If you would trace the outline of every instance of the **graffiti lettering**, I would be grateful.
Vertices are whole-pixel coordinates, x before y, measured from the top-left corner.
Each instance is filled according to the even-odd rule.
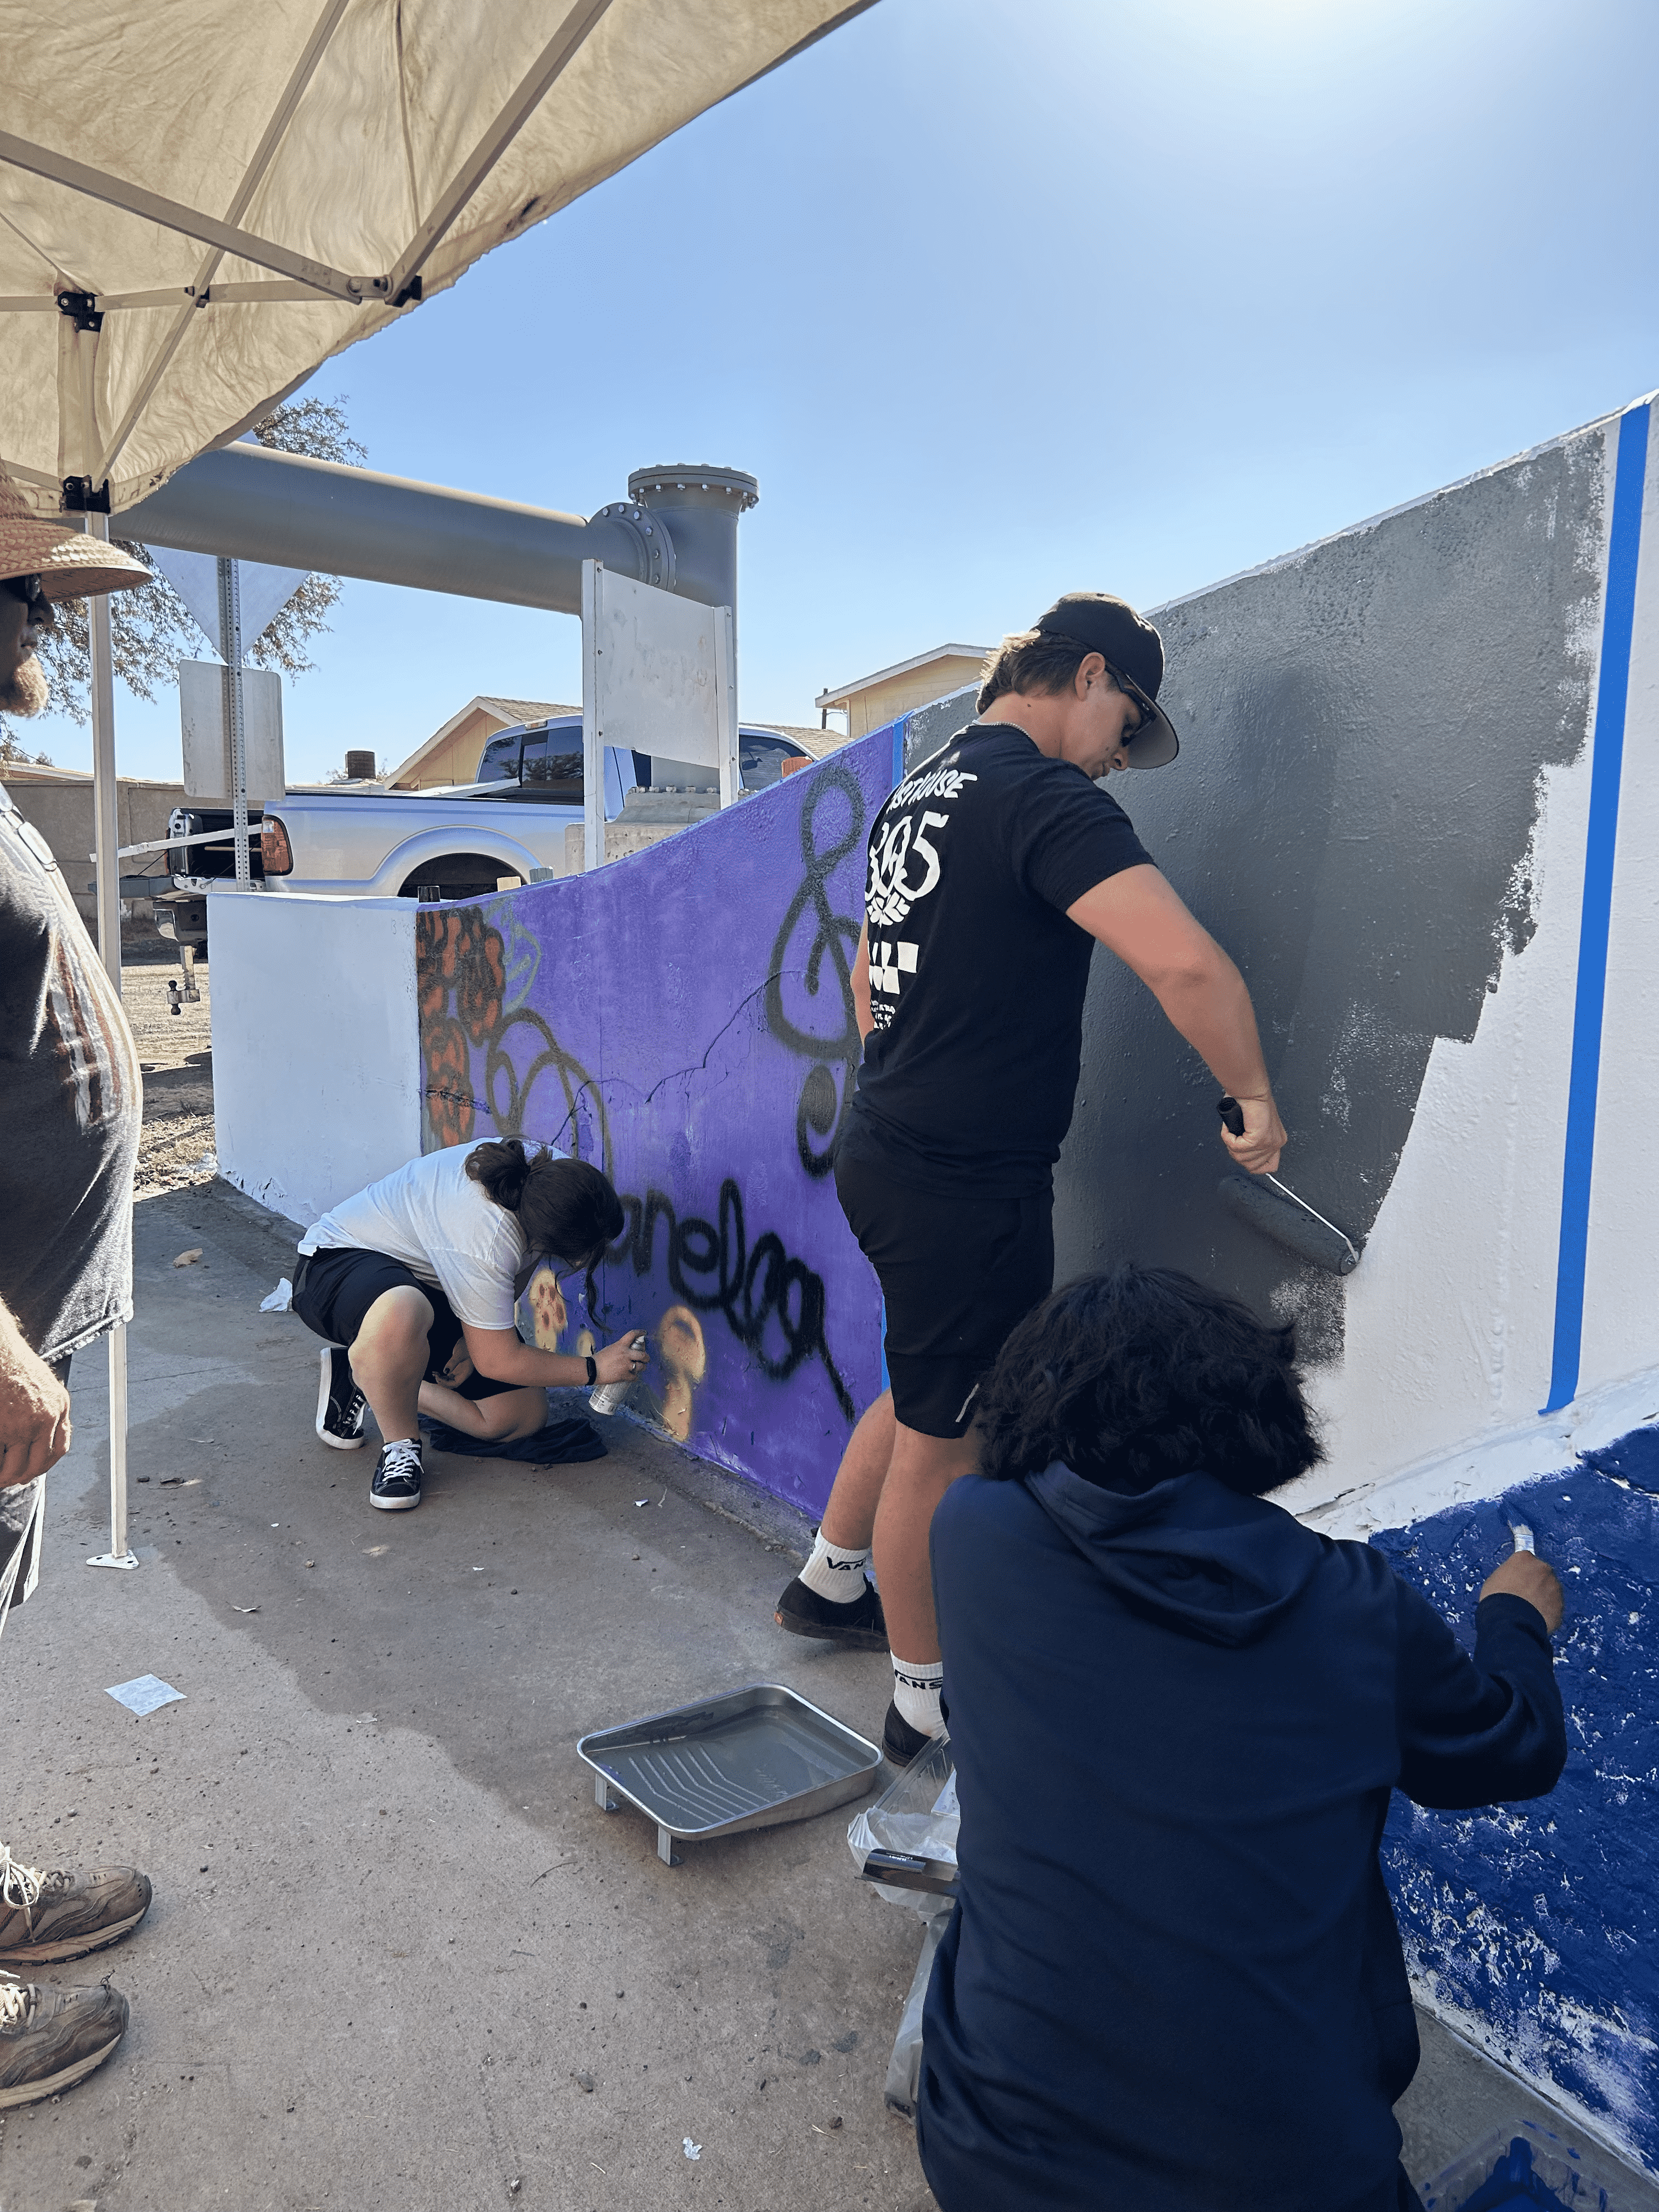
[[[857,1410],[830,1352],[825,1337],[826,1294],[823,1279],[799,1259],[790,1257],[780,1236],[769,1231],[749,1249],[741,1192],[730,1176],[720,1186],[717,1223],[690,1216],[678,1218],[672,1200],[661,1190],[649,1189],[645,1197],[623,1196],[628,1224],[607,1256],[613,1264],[628,1264],[641,1277],[653,1272],[658,1221],[666,1224],[666,1269],[670,1285],[688,1306],[698,1310],[719,1312],[769,1379],[785,1381],[815,1355],[821,1359],[844,1417],[851,1422]],[[783,1348],[775,1351],[767,1342],[769,1326],[775,1322]]]
[[[795,1133],[799,1158],[809,1176],[819,1179],[830,1172],[834,1140],[862,1051],[851,984],[851,966],[860,933],[858,920],[833,911],[828,879],[862,840],[866,820],[864,794],[845,767],[825,765],[815,773],[799,817],[799,834],[804,874],[774,940],[764,1000],[767,1026],[781,1045],[811,1060],[797,1105]],[[786,1006],[785,982],[792,957],[812,1008],[798,1022]],[[837,830],[831,825],[836,805],[845,805],[846,822]],[[821,1025],[811,1020],[820,1002],[828,1018]],[[810,920],[811,941],[799,941],[798,933]],[[829,824],[819,823],[826,806],[830,809]]]
[[[481,1107],[502,1135],[523,1135],[529,1118],[560,1147],[595,1162],[615,1183],[611,1120],[599,1085],[538,1012],[508,1000],[503,939],[477,907],[417,915],[417,969],[428,1145],[453,1145],[470,1139]],[[856,1409],[827,1346],[825,1282],[769,1231],[750,1248],[739,1185],[728,1176],[720,1188],[717,1221],[678,1217],[671,1199],[654,1188],[641,1197],[619,1192],[628,1225],[607,1257],[643,1276],[652,1273],[657,1222],[666,1223],[668,1281],[688,1308],[719,1312],[769,1379],[783,1382],[814,1357],[821,1359],[844,1417],[851,1422]],[[826,951],[841,984],[847,1037],[825,1041],[794,1026],[783,1012],[779,975],[768,983],[769,1020],[788,1048],[855,1066],[860,1043],[852,1010],[847,939],[856,942],[856,925],[830,912],[823,881],[863,832],[863,802],[855,782],[841,769],[825,781],[848,799],[851,817],[844,835],[815,859],[812,823],[818,797],[804,810],[802,839],[809,872],[775,946],[773,967],[778,969],[790,934],[811,904],[818,926],[805,968],[808,994],[818,994]],[[817,1064],[805,1078],[797,1113],[798,1141],[806,1161],[810,1133],[832,1140],[843,1102],[829,1065]],[[554,1077],[564,1109],[560,1121],[532,1097],[537,1084]],[[485,1054],[482,1098],[473,1091],[471,1049]],[[532,1054],[521,1073],[512,1055],[514,1048]],[[810,1172],[827,1172],[829,1148]]]

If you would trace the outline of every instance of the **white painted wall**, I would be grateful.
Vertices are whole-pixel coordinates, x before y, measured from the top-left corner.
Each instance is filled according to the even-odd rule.
[[[1407,1146],[1358,1268],[1347,1280],[1343,1362],[1313,1378],[1329,1443],[1328,1463],[1284,1498],[1322,1528],[1345,1534],[1404,1522],[1465,1497],[1489,1496],[1625,1432],[1659,1410],[1659,1176],[1654,1166],[1659,1105],[1659,418],[1650,429],[1617,843],[1595,1136],[1578,1395],[1571,1406],[1541,1417],[1551,1382],[1565,1132],[1593,746],[1567,769],[1547,771],[1529,864],[1538,928],[1524,951],[1507,957],[1472,1042],[1437,1041]],[[1618,418],[1608,434],[1607,489],[1593,552],[1605,574]]]
[[[390,898],[356,901],[232,891],[210,895],[209,946],[217,1154],[225,1179],[265,1205],[307,1226],[328,1207],[420,1153],[421,1084],[412,902]]]

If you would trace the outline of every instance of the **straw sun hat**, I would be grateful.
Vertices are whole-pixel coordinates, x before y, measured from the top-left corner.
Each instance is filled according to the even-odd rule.
[[[50,599],[74,599],[141,585],[151,580],[150,572],[117,546],[85,533],[70,524],[36,516],[17,484],[0,469],[0,579],[39,574],[42,595]]]

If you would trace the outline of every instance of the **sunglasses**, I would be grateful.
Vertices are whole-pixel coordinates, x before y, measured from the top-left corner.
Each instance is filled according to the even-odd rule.
[[[1153,710],[1143,695],[1122,673],[1108,664],[1108,672],[1117,689],[1128,699],[1136,709],[1137,720],[1132,727],[1124,732],[1125,740],[1132,741],[1151,726]]]

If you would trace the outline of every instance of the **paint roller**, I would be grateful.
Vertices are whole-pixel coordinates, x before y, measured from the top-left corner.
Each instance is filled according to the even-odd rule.
[[[1218,1191],[1223,1206],[1239,1220],[1326,1272],[1344,1276],[1358,1266],[1361,1248],[1273,1175],[1256,1176],[1236,1170],[1222,1178]],[[1243,1109],[1231,1095],[1223,1095],[1217,1105],[1223,1125],[1235,1138],[1245,1133]]]

